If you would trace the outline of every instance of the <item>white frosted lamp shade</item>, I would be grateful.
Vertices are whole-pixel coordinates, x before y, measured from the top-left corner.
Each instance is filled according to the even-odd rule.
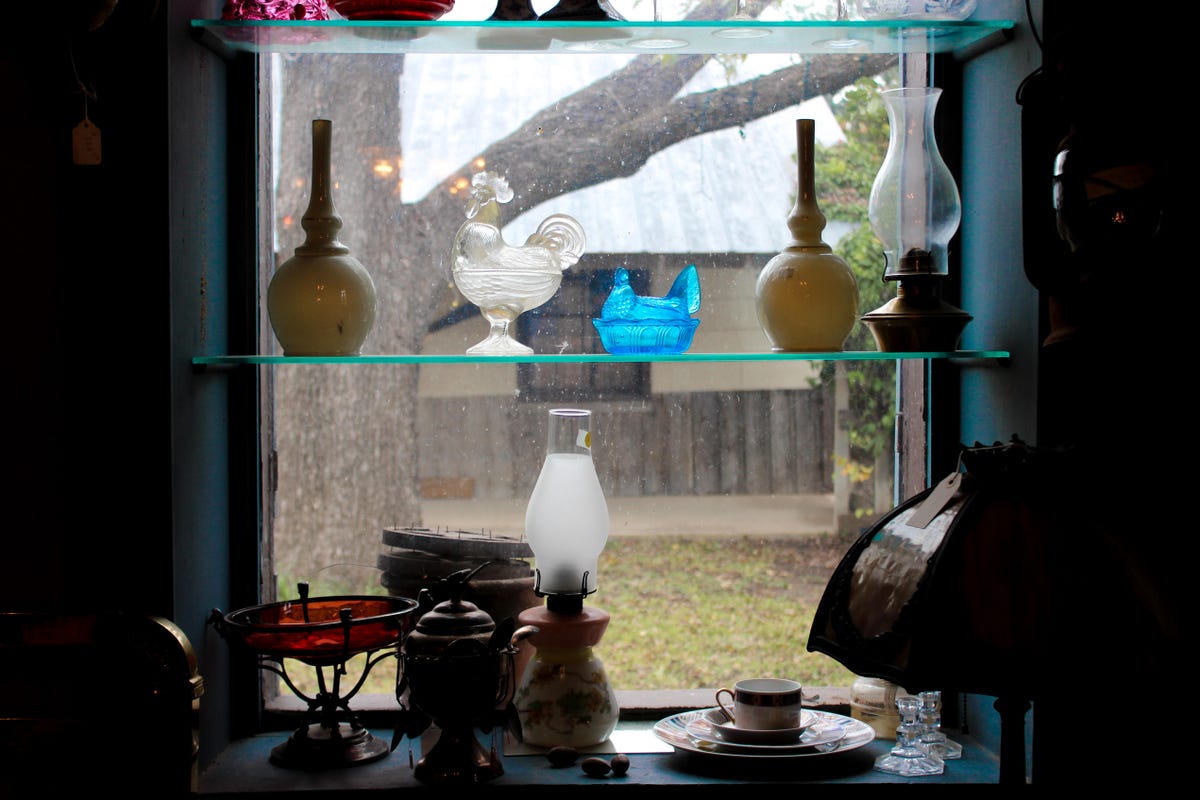
[[[606,502],[591,455],[590,411],[576,409],[551,409],[550,414],[546,457],[528,504],[526,515],[526,536],[535,556],[537,575],[535,590],[540,594],[586,595],[595,591],[598,559],[607,541],[609,530],[609,516]]]

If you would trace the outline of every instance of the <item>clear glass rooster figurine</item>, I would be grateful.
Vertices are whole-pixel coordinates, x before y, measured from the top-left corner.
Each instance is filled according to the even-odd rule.
[[[480,172],[473,176],[470,198],[466,211],[467,221],[459,229],[453,241],[451,262],[454,281],[460,292],[479,309],[490,324],[489,336],[467,350],[468,355],[530,355],[534,351],[511,336],[510,327],[522,312],[542,305],[556,293],[561,283],[563,271],[578,262],[586,247],[586,239],[581,224],[567,214],[553,214],[546,217],[522,245],[510,245],[504,241],[499,224],[499,204],[511,201],[514,195],[505,178],[492,172]]]

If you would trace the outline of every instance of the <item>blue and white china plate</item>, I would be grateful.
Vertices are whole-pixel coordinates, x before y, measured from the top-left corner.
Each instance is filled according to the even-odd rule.
[[[703,730],[709,723],[706,714],[713,709],[699,709],[674,715],[658,721],[653,728],[654,736],[678,750],[709,755],[740,758],[796,758],[826,755],[854,750],[867,744],[875,738],[875,732],[867,723],[831,712],[816,710],[810,712],[816,717],[797,744],[782,746],[745,745],[723,742]]]

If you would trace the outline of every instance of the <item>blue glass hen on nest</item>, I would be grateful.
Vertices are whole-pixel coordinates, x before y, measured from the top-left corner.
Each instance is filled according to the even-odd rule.
[[[614,285],[601,310],[601,317],[592,319],[605,350],[611,354],[676,354],[687,351],[700,320],[690,316],[699,310],[701,302],[700,284],[695,264],[690,264],[680,272],[666,295],[662,297],[638,296],[630,284],[629,272],[624,268],[618,268],[614,275]]]

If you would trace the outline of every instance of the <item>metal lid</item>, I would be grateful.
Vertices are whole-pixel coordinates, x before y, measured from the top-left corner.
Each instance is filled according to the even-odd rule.
[[[408,655],[440,655],[449,644],[460,639],[473,639],[488,643],[496,625],[491,616],[472,602],[464,600],[462,596],[468,582],[486,564],[471,570],[462,570],[445,577],[440,583],[450,597],[429,608],[433,595],[429,589],[422,589],[419,605],[430,609],[421,615],[414,630],[406,638],[404,649]]]
[[[473,603],[457,598],[452,598],[436,605],[433,609],[421,616],[415,630],[426,634],[442,636],[450,635],[461,636],[472,636],[482,632],[489,633],[496,628],[493,618]]]

